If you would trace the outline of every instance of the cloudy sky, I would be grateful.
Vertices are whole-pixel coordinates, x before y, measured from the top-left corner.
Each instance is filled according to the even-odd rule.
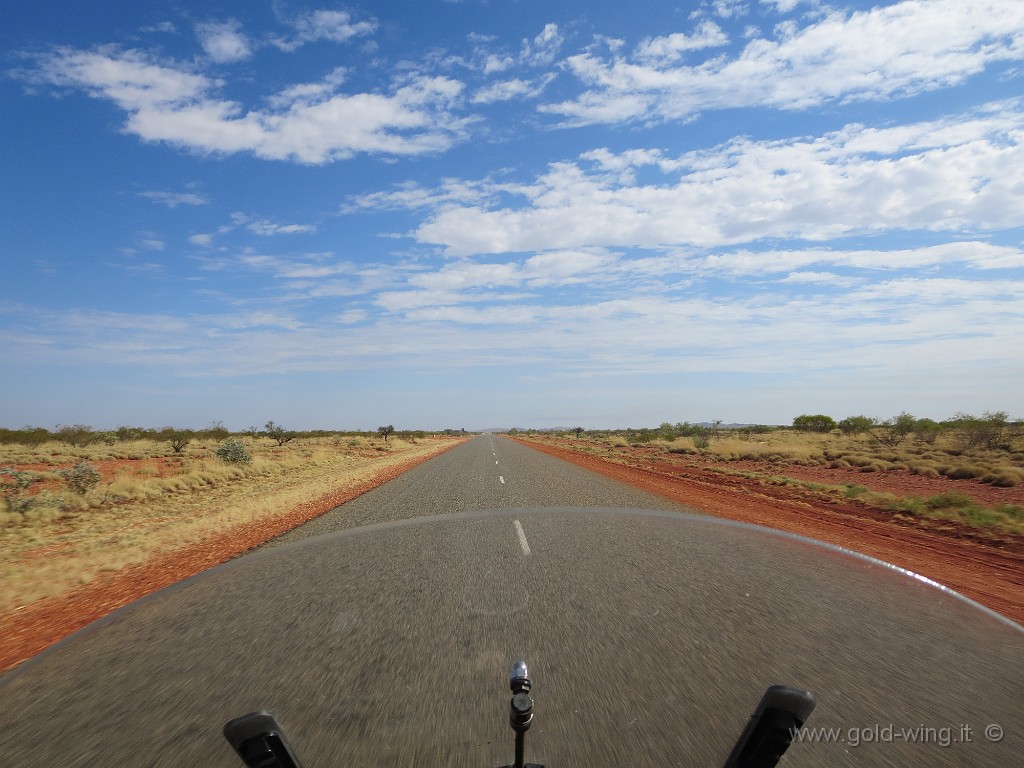
[[[564,0],[417,0],[339,5],[270,0],[105,4],[42,0],[6,9],[0,33],[0,260],[0,426],[69,424],[203,427],[218,419],[234,430],[274,420],[290,428],[636,426],[689,420],[788,424],[798,414],[949,417],[958,411],[1024,410],[1024,3],[1019,0],[701,0],[612,4]]]

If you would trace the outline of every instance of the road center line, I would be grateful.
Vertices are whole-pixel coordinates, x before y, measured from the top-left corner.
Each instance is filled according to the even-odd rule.
[[[530,555],[530,548],[525,535],[521,522],[517,519],[514,524],[524,555]]]

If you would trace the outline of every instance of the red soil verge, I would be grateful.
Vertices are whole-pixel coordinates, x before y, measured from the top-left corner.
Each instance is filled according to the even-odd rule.
[[[990,534],[964,525],[899,516],[846,499],[826,499],[791,487],[767,485],[755,479],[717,473],[705,467],[670,460],[649,463],[656,466],[628,466],[565,448],[518,439],[531,448],[693,508],[705,514],[782,530],[845,547],[899,566],[938,582],[1024,625],[1024,536]]]
[[[58,597],[42,600],[10,614],[0,615],[0,637],[4,638],[0,652],[0,673],[6,672],[88,624],[146,595],[183,580],[240,555],[391,480],[418,465],[460,444],[454,441],[436,453],[412,459],[384,470],[358,486],[333,493],[293,509],[287,514],[273,519],[232,529],[197,544],[156,557],[143,565],[130,567],[101,575],[92,582]]]

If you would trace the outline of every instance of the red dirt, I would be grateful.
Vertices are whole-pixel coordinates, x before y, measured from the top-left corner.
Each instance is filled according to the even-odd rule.
[[[642,448],[628,448],[628,466],[557,445],[518,440],[529,447],[691,507],[706,514],[787,531],[861,552],[907,569],[945,585],[1019,623],[1024,623],[1024,536],[993,533],[960,524],[897,515],[850,500],[824,496],[793,487],[767,484],[756,479],[724,474],[696,462],[692,457],[660,453]],[[1004,491],[968,481],[918,477],[907,473],[871,473],[869,479],[854,471],[772,465],[770,473],[837,485],[855,481],[873,490],[887,490],[898,495],[929,495],[970,486],[970,494],[980,501],[987,499],[978,489],[996,492],[998,501],[1012,501]],[[729,462],[729,468],[752,468],[756,462]],[[765,473],[765,465],[755,469]]]
[[[299,506],[281,517],[228,530],[199,544],[156,557],[145,564],[100,575],[95,581],[57,597],[42,600],[9,614],[0,615],[0,637],[4,638],[0,652],[0,673],[8,671],[81,628],[133,601],[240,555],[383,484],[438,454],[416,458],[382,471],[361,485],[321,497],[314,502]],[[458,445],[461,440],[442,447],[442,452]]]
[[[91,460],[87,462],[100,473],[100,481],[106,483],[112,482],[119,477],[156,477],[163,478],[181,474],[182,469],[181,464],[182,460],[175,457],[158,457],[145,459],[125,459]],[[31,471],[55,473],[70,470],[74,465],[74,461],[60,464],[34,463],[15,464],[13,468],[19,471]],[[45,490],[58,491],[65,486],[63,479],[48,479],[35,482],[27,489],[27,494],[37,494]]]

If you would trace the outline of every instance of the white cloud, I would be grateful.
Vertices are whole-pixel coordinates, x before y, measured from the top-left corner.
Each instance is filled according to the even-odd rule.
[[[520,61],[529,66],[548,66],[554,61],[564,41],[564,37],[559,30],[558,25],[554,23],[548,23],[538,35],[531,41],[524,41],[523,47],[520,57]]]
[[[255,234],[262,236],[270,236],[282,234],[302,234],[313,233],[317,231],[316,225],[290,224],[281,224],[265,219],[256,219],[247,223],[246,228]]]
[[[492,38],[476,36],[473,41],[477,43],[476,56],[482,63],[478,65],[486,75],[504,72],[516,66],[529,67],[548,67],[554,62],[564,42],[564,37],[556,23],[547,23],[538,35],[531,39],[523,39],[520,50],[516,53],[505,51],[489,51],[484,47],[486,43],[493,42]]]
[[[227,153],[250,152],[261,158],[319,164],[347,158],[360,152],[396,155],[413,155],[443,151],[463,138],[470,119],[455,117],[448,111],[461,96],[462,83],[443,77],[412,76],[396,84],[389,93],[357,93],[349,95],[333,93],[340,77],[336,69],[318,89],[295,90],[274,96],[270,110],[246,109],[239,103],[214,96],[221,83],[176,65],[155,62],[144,53],[105,47],[91,51],[60,49],[42,61],[34,79],[83,90],[97,98],[111,101],[128,114],[125,130],[145,140],[163,142],[201,152]]]
[[[736,140],[706,151],[695,151],[669,161],[656,151],[636,151],[615,155],[605,150],[583,154],[585,162],[552,164],[544,175],[518,188],[521,206],[448,205],[418,228],[416,235],[420,242],[442,244],[451,256],[593,246],[655,248],[673,245],[712,247],[753,242],[769,238],[797,238],[819,241],[845,236],[903,230],[971,232],[1024,226],[1024,211],[1016,203],[1024,193],[1024,115],[1019,104],[999,103],[965,116],[880,130],[854,125],[821,137],[779,141]],[[632,168],[652,164],[666,174],[665,183],[636,184]]]
[[[727,36],[714,22],[704,22],[691,36],[684,33],[674,33],[664,36],[645,39],[637,46],[634,56],[638,61],[652,65],[665,65],[676,62],[688,52],[726,45],[729,41]]]
[[[764,277],[795,271],[804,271],[811,266],[839,268],[862,271],[887,272],[899,270],[923,270],[946,266],[960,265],[979,270],[1010,269],[1024,267],[1024,249],[1010,246],[1000,246],[978,241],[965,241],[913,248],[880,250],[846,250],[834,248],[802,249],[778,249],[763,251],[735,250],[689,259],[686,265],[696,273],[707,276]]]
[[[820,21],[801,28],[792,20],[779,27],[774,40],[754,39],[736,57],[715,59],[691,66],[676,66],[673,58],[650,58],[650,42],[641,43],[630,58],[618,55],[606,59],[590,52],[569,57],[566,64],[588,88],[578,99],[542,106],[542,111],[564,116],[571,125],[639,119],[685,119],[704,110],[753,106],[800,110],[831,101],[843,102],[899,98],[960,83],[992,63],[1024,59],[1024,4],[1016,0],[907,0],[893,5],[845,14],[834,11]]]
[[[496,199],[501,192],[517,194],[523,191],[522,185],[501,184],[489,177],[479,181],[472,181],[450,178],[442,179],[439,187],[431,189],[414,182],[403,182],[390,191],[379,191],[351,198],[340,207],[341,212],[349,214],[366,210],[411,210],[443,206],[451,204],[479,204]]]
[[[803,3],[816,7],[819,5],[820,0],[758,0],[763,5],[771,6],[777,13],[787,13],[792,11],[798,7],[801,3]]]
[[[345,67],[337,67],[319,81],[292,85],[267,98],[267,102],[274,109],[291,109],[298,105],[312,105],[330,98],[339,88],[345,82],[348,72]]]
[[[306,44],[320,40],[338,43],[346,42],[353,38],[372,34],[378,27],[377,20],[355,21],[350,14],[344,11],[328,10],[316,10],[298,15],[288,23],[294,28],[294,35],[288,38],[275,38],[272,43],[284,51],[293,51]]]
[[[744,16],[749,13],[749,5],[743,0],[713,0],[712,5],[713,14],[722,18],[728,18]]]
[[[844,277],[831,272],[799,271],[790,274],[778,281],[780,283],[813,284],[819,284],[828,286],[832,288],[843,286],[843,287],[861,284],[862,281],[856,278]]]
[[[139,30],[142,32],[152,32],[169,33],[174,34],[177,30],[175,24],[169,21],[165,21],[152,25],[143,27]]]
[[[1024,303],[1024,283],[1018,281],[980,282],[952,279],[903,278],[803,295],[634,295],[583,304],[545,305],[508,292],[497,298],[470,291],[454,298],[443,290],[379,294],[377,304],[387,312],[381,317],[354,306],[313,322],[286,311],[238,308],[227,314],[184,317],[87,312],[24,312],[32,322],[23,329],[9,329],[4,342],[20,358],[72,357],[121,363],[130,352],[132,362],[234,376],[265,371],[336,370],[338,366],[373,368],[397,359],[416,367],[429,358],[438,366],[519,365],[558,361],[558,369],[569,375],[607,375],[727,371],[747,374],[844,369],[855,359],[859,366],[893,369],[895,353],[900,371],[935,371],[949,364],[1020,367],[1016,351]]]
[[[205,52],[215,63],[232,63],[250,58],[253,53],[249,40],[240,30],[240,23],[236,20],[230,20],[225,22],[207,22],[196,24],[196,33]]]
[[[496,82],[477,91],[472,98],[472,102],[485,104],[518,99],[530,99],[538,97],[555,77],[552,73],[543,77],[532,80],[513,79]]]
[[[360,309],[350,309],[338,314],[337,321],[344,325],[350,325],[362,322],[368,318],[369,314],[366,310]]]
[[[162,204],[173,209],[180,205],[197,206],[207,205],[209,201],[206,197],[193,193],[177,193],[158,191],[147,191],[138,193],[140,197],[146,198],[154,202]]]
[[[407,314],[415,311],[418,319],[426,318],[430,308],[449,308],[443,315],[453,321],[460,317],[473,324],[503,321],[515,302],[533,297],[535,304],[515,304],[518,318],[548,316],[565,310],[550,304],[555,295],[580,303],[579,312],[588,307],[619,307],[604,297],[623,296],[642,302],[659,296],[676,307],[685,295],[714,293],[710,281],[730,281],[729,296],[742,297],[756,287],[770,285],[775,295],[769,302],[796,301],[803,288],[819,286],[833,296],[846,289],[859,288],[858,301],[870,290],[892,292],[892,286],[905,284],[904,274],[968,269],[983,270],[1024,267],[1024,249],[978,242],[962,242],[908,249],[876,250],[839,250],[831,248],[759,251],[739,250],[709,255],[668,253],[644,257],[595,249],[543,252],[501,261],[455,260],[433,269],[422,268],[403,274],[397,272],[373,301],[388,312]],[[932,277],[924,284],[938,292],[948,285],[956,286],[955,295],[986,294],[988,282]],[[294,267],[268,257],[241,258],[238,263],[274,271],[281,276]],[[550,290],[575,286],[573,294],[550,294]],[[465,304],[477,305],[476,309],[453,311]],[[839,324],[848,313],[832,318]],[[749,298],[751,306],[765,299]],[[495,314],[494,303],[502,304]]]

